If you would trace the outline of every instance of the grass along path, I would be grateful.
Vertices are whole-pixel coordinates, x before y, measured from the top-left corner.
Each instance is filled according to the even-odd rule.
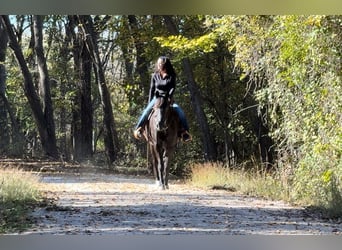
[[[39,188],[39,179],[37,175],[14,168],[8,169],[0,169],[0,233],[15,232],[19,232],[29,228],[32,222],[29,216],[30,211],[41,202],[42,197]]]

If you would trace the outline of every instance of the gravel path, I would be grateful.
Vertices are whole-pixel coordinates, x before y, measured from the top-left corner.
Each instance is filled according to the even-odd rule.
[[[222,190],[207,190],[199,189],[177,182],[171,182],[169,190],[159,190],[154,184],[153,178],[130,177],[119,175],[97,174],[74,175],[76,174],[42,176],[42,187],[47,193],[50,198],[55,199],[55,204],[35,210],[32,215],[36,224],[33,228],[21,234],[74,234],[81,235],[88,234],[135,235],[142,234],[167,235],[171,234],[220,235],[230,235],[261,234],[265,235],[282,234],[308,234],[312,235],[321,234],[342,234],[342,224],[321,219],[316,215],[310,214],[303,208],[291,206],[282,202],[270,201],[240,195]]]

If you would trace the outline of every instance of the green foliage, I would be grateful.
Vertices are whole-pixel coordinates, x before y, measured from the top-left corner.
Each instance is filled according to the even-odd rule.
[[[276,147],[278,154],[278,172],[285,174],[285,183],[291,183],[291,194],[293,199],[310,204],[318,205],[334,211],[341,211],[342,176],[341,157],[341,129],[342,119],[340,110],[342,110],[341,89],[341,33],[340,29],[341,17],[307,16],[222,16],[207,18],[207,26],[210,30],[212,36],[205,35],[201,37],[208,43],[215,41],[226,40],[226,47],[234,54],[235,66],[244,69],[240,76],[240,80],[247,78],[254,83],[254,94],[259,104],[259,110],[266,110],[265,122],[271,129],[271,135],[276,142]],[[172,44],[175,49],[182,49],[182,41],[190,45],[188,41],[180,39]],[[194,51],[207,43],[195,44],[202,39],[196,39],[193,44]],[[233,127],[238,128],[236,122]]]
[[[325,207],[336,211],[341,209],[342,180],[341,169],[342,136],[341,131],[342,114],[341,81],[340,55],[341,57],[340,31],[332,29],[329,18],[321,16],[275,16],[271,27],[262,33],[255,32],[249,40],[259,41],[250,48],[251,42],[242,46],[236,46],[237,54],[241,54],[239,64],[252,74],[255,79],[263,77],[267,85],[256,92],[257,97],[261,104],[267,106],[269,123],[272,127],[272,136],[276,139],[279,156],[280,167],[289,164],[293,169],[293,176],[289,176],[293,182],[293,195],[296,199],[304,200],[308,203]],[[248,53],[259,48],[260,54],[252,60],[245,57],[246,51],[240,48],[248,48]]]
[[[218,151],[218,161],[229,161],[233,158],[232,166],[255,158],[259,154],[255,120],[260,117],[269,129],[277,153],[276,174],[293,200],[324,207],[333,211],[341,211],[342,197],[342,134],[341,65],[342,45],[341,16],[207,16],[197,15],[172,17],[178,27],[179,35],[169,36],[162,16],[137,16],[133,27],[127,16],[112,16],[104,26],[95,27],[100,31],[98,41],[106,73],[106,78],[111,95],[116,126],[121,150],[118,165],[127,166],[142,166],[146,164],[144,146],[132,139],[132,130],[147,101],[147,92],[150,82],[147,78],[152,71],[154,61],[160,55],[170,55],[178,77],[175,100],[185,110],[193,137],[193,143],[179,146],[171,171],[178,175],[187,175],[189,162],[196,160],[203,161],[198,124],[190,102],[191,98],[186,77],[183,73],[182,57],[190,58],[193,73],[206,117]],[[56,80],[51,86],[58,139],[60,143],[67,134],[62,124],[72,125],[75,100],[78,93],[77,76],[74,66],[73,44],[65,45],[67,16],[47,16],[44,25],[44,45],[48,60],[49,75]],[[7,96],[26,138],[35,137],[35,123],[21,86],[23,81],[13,56],[9,53],[6,63],[7,77]],[[101,137],[103,115],[96,81],[92,80],[92,95],[94,118],[94,138]],[[30,39],[24,31],[21,43],[35,78],[36,76],[32,51],[28,46]],[[103,141],[94,139],[94,146],[100,154],[103,149]],[[96,17],[100,21],[105,17]]]
[[[227,49],[233,46],[233,39],[235,35],[234,22],[240,17],[234,16],[187,16],[183,17],[175,17],[179,22],[180,29],[180,34],[176,36],[161,36],[155,37],[162,47],[171,49],[175,56],[175,66],[182,58],[187,57],[191,59],[193,73],[201,96],[204,100],[203,107],[207,117],[209,126],[217,144],[218,154],[218,160],[239,161],[244,161],[245,155],[252,155],[257,152],[256,139],[253,129],[254,121],[256,116],[253,96],[249,95],[249,91],[245,80],[240,77],[241,73],[239,68],[235,67],[233,62],[235,54]],[[189,102],[189,97],[186,95],[180,97],[182,106],[188,109],[185,102]],[[184,79],[180,79],[179,85],[178,89],[187,89],[182,83],[188,81],[184,75]],[[196,119],[190,110],[190,120]],[[191,128],[198,129],[196,122]],[[189,29],[190,24],[194,25],[195,29]],[[177,68],[182,70],[181,63]]]
[[[176,53],[183,55],[183,57],[187,56],[191,56],[192,54],[199,53],[208,53],[214,51],[212,50],[216,47],[215,40],[216,42],[216,37],[211,33],[190,39],[185,37],[181,35],[175,36],[174,35],[166,37],[155,37],[156,41],[160,43],[162,47],[165,47],[170,48]]]
[[[231,37],[231,30],[229,26],[231,25],[233,17],[229,16],[229,18],[219,18],[215,16],[187,16],[183,17],[179,17],[180,25],[180,35],[156,36],[153,38],[159,43],[161,47],[171,49],[177,58],[181,58],[188,57],[192,58],[202,56],[215,50],[220,42],[221,41],[228,42]]]

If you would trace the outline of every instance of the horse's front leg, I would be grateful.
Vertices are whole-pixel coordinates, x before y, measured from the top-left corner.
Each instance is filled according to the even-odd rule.
[[[163,154],[164,156],[163,150],[159,150],[158,159],[158,168],[159,182],[159,186],[163,189],[165,189],[165,164]]]
[[[159,185],[160,177],[158,173],[158,161],[157,156],[158,152],[155,150],[153,146],[150,146],[150,150],[151,154],[152,162],[153,176],[154,174],[156,184]]]
[[[160,180],[161,188],[163,189],[167,189],[169,188],[168,183],[168,177],[169,173],[168,164],[169,158],[167,153],[165,150],[161,150],[160,154],[159,171]]]
[[[169,189],[168,183],[169,169],[169,158],[167,154],[165,154],[163,158],[164,167],[163,178],[162,178],[164,181],[164,185],[165,189]]]
[[[168,147],[165,151],[163,156],[164,168],[164,174],[163,178],[165,181],[165,188],[168,189],[169,187],[168,183],[169,177],[170,164],[169,164],[172,159],[175,149],[175,147]]]

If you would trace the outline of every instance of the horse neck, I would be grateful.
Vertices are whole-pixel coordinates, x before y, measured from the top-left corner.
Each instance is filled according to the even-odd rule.
[[[151,124],[151,129],[153,130],[154,128],[158,130],[161,129],[162,130],[168,126],[164,123],[166,123],[168,119],[170,108],[168,101],[166,98],[167,97],[158,97],[155,102],[153,109],[153,113],[154,113],[151,118],[152,119],[154,124]]]

